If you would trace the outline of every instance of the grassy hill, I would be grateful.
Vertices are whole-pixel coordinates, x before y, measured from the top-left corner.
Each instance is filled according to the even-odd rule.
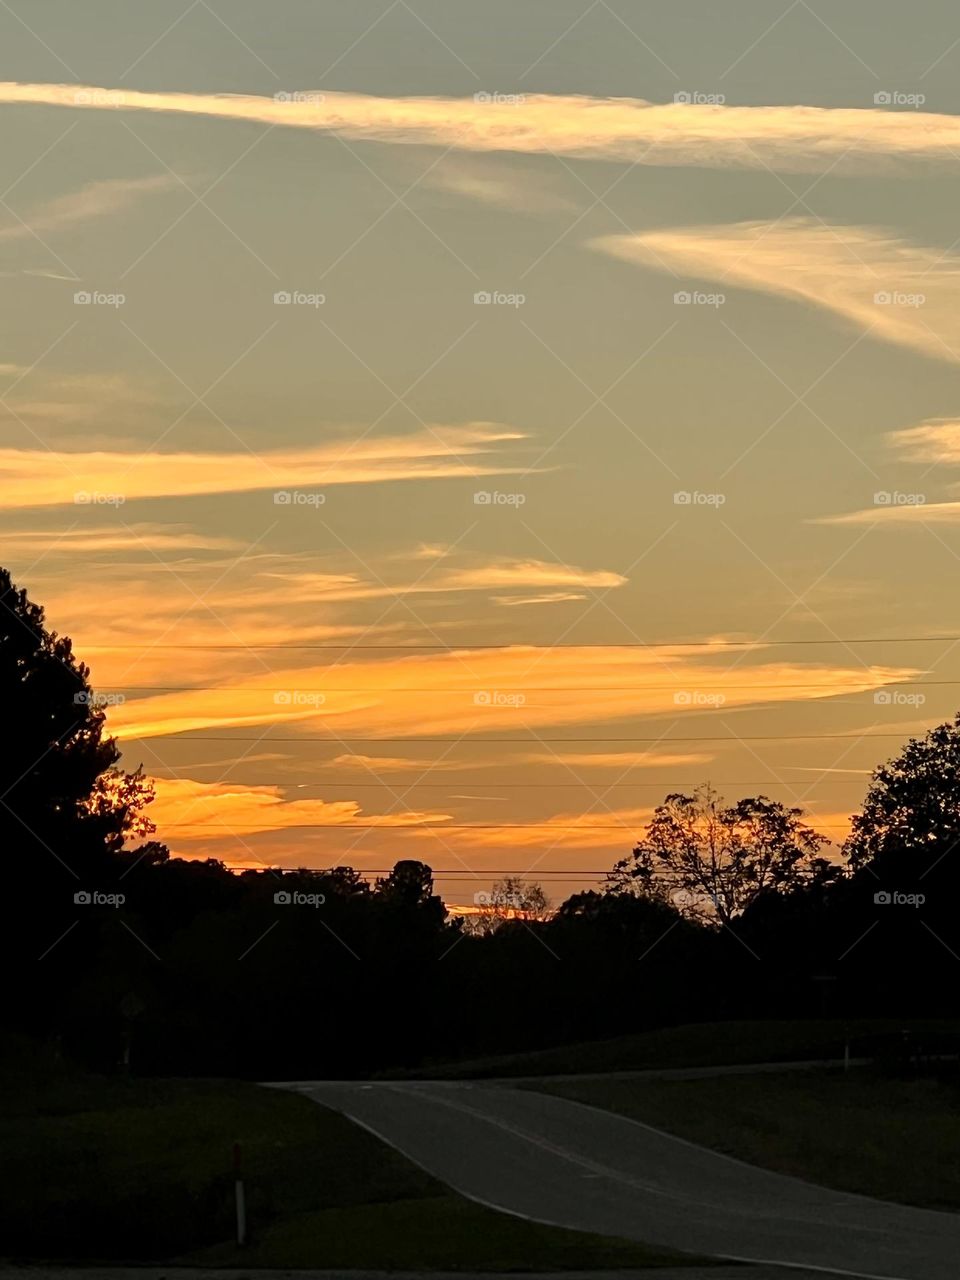
[[[960,1166],[954,1157],[960,1143],[960,1084],[952,1069],[946,1077],[893,1078],[871,1070],[765,1074],[751,1077],[747,1089],[741,1076],[678,1081],[600,1077],[525,1086],[621,1114],[757,1165],[840,1190],[936,1209],[960,1211]]]
[[[0,1239],[5,1257],[16,1260],[115,1263],[155,1262],[213,1266],[500,1271],[626,1269],[687,1263],[691,1259],[631,1242],[543,1226],[485,1208],[456,1194],[346,1118],[296,1094],[230,1081],[149,1080],[81,1077],[40,1062],[27,1069],[6,1069],[0,1079]],[[251,1241],[242,1251],[234,1243],[234,1182],[231,1149],[241,1141]]]
[[[932,1052],[956,1052],[960,1046],[960,1020],[887,1019],[868,1020],[744,1021],[693,1024],[651,1031],[612,1039],[578,1043],[528,1052],[431,1065],[401,1073],[408,1078],[435,1079],[478,1079],[498,1077],[530,1077],[565,1074],[588,1074],[625,1071],[815,1060],[820,1061],[843,1058],[845,1041],[850,1040],[852,1056],[890,1055],[899,1051],[906,1030],[912,1044],[923,1043]]]

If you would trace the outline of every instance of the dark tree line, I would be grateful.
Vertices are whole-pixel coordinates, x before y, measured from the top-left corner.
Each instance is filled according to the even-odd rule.
[[[101,1069],[128,1061],[133,1071],[278,1077],[350,1075],[620,1034],[685,1022],[739,1018],[956,1016],[959,967],[960,717],[907,744],[900,757],[878,769],[839,866],[821,857],[821,839],[793,809],[759,797],[727,805],[711,791],[666,797],[631,855],[617,864],[602,891],[574,894],[551,915],[540,909],[512,913],[472,932],[448,916],[425,864],[405,860],[372,886],[355,869],[232,872],[217,860],[182,860],[150,840],[149,785],[140,772],[124,772],[84,668],[67,639],[47,630],[42,611],[0,571],[0,685],[7,722],[0,743],[0,845],[5,861],[3,938],[6,1030],[60,1044],[64,1052]]]

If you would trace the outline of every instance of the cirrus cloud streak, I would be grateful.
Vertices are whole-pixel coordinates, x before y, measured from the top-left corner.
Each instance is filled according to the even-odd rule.
[[[0,104],[53,106],[81,110],[122,110],[180,114],[317,131],[362,141],[433,146],[479,152],[538,153],[649,164],[752,169],[769,167],[798,172],[821,172],[829,169],[895,169],[905,161],[953,159],[960,150],[960,118],[944,114],[877,110],[869,107],[825,108],[801,105],[741,106],[649,102],[633,98],[600,98],[578,95],[518,95],[517,102],[497,103],[468,98],[430,97],[389,98],[350,92],[302,93],[286,101],[259,96],[139,91],[67,84],[0,82]]]

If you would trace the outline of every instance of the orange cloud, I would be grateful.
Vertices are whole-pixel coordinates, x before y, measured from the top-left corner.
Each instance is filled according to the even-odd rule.
[[[318,799],[286,799],[281,788],[272,786],[252,786],[223,782],[209,783],[186,779],[161,779],[154,780],[156,797],[150,808],[150,817],[157,825],[159,838],[187,845],[219,838],[226,839],[313,825],[351,828],[360,823],[394,828],[415,826],[425,822],[442,823],[450,820],[450,815],[442,812],[410,810],[396,813],[366,815],[358,802],[350,800],[328,802]]]
[[[945,250],[913,244],[881,229],[849,225],[828,225],[811,218],[790,218],[771,223],[753,222],[695,227],[630,236],[613,235],[592,241],[595,248],[640,266],[683,273],[690,277],[792,298],[834,313],[887,342],[917,350],[930,357],[951,362],[960,361],[960,257]],[[670,285],[671,293],[679,287],[674,277]]]
[[[45,105],[85,110],[122,110],[183,114],[332,133],[360,141],[431,146],[477,152],[544,153],[657,165],[695,165],[713,168],[778,168],[802,172],[821,172],[832,168],[897,170],[897,162],[920,159],[953,161],[960,148],[960,118],[919,111],[888,111],[865,108],[823,108],[793,105],[750,107],[684,103],[654,104],[640,99],[553,95],[520,95],[511,102],[470,98],[417,97],[393,98],[341,92],[287,94],[285,100],[248,95],[219,95],[121,90],[82,85],[0,82],[0,103]]]
[[[464,477],[509,474],[513,469],[487,458],[496,445],[521,439],[523,434],[485,423],[462,427],[434,427],[404,436],[363,438],[307,448],[232,453],[86,452],[55,452],[45,449],[0,449],[0,499],[9,507],[79,504],[109,506],[146,498],[269,490],[284,493],[331,486],[429,478]],[[297,497],[291,495],[287,503],[294,506]]]
[[[471,589],[478,588],[581,587],[614,588],[625,584],[628,580],[621,574],[605,571],[587,571],[571,566],[534,560],[505,560],[472,568],[460,569],[449,574],[442,581],[447,585]]]
[[[506,846],[540,850],[548,855],[547,866],[552,866],[551,855],[566,849],[613,849],[625,854],[637,843],[644,828],[654,816],[655,803],[646,806],[611,808],[600,801],[585,811],[562,812],[522,827],[500,830],[481,827],[456,830],[456,845],[471,849],[485,849]],[[808,814],[804,820],[832,843],[839,846],[849,832],[851,817],[845,813]],[[536,880],[536,862],[528,876]],[[452,831],[444,839],[452,838]]]
[[[147,550],[151,553],[188,550],[208,550],[242,551],[247,544],[234,538],[205,535],[184,526],[142,523],[121,527],[101,526],[90,529],[50,529],[5,531],[2,536],[6,545],[18,549],[43,552],[46,558],[84,556],[103,551]]]
[[[925,463],[960,465],[960,421],[948,419],[925,422],[917,426],[892,432],[888,438],[895,449],[907,460]]]
[[[911,679],[915,670],[889,667],[849,668],[778,663],[738,667],[732,679],[710,662],[706,651],[554,648],[519,647],[501,650],[467,650],[424,656],[396,656],[373,662],[346,661],[333,666],[309,666],[242,676],[228,688],[180,691],[133,698],[112,710],[110,727],[124,738],[153,738],[199,730],[275,725],[344,739],[350,736],[415,736],[425,734],[480,734],[510,730],[530,733],[549,725],[596,723],[639,716],[680,716],[720,706],[726,711],[754,704],[786,703],[855,694]]]
[[[875,493],[872,507],[820,518],[815,523],[843,525],[889,525],[921,527],[930,524],[954,524],[960,522],[960,501],[929,502],[925,491],[925,480],[923,476],[916,482],[906,482],[896,491],[883,490]],[[888,433],[887,439],[895,451],[906,461],[937,466],[960,466],[960,421],[941,419]],[[958,485],[954,483],[948,486],[950,492],[957,493]]]
[[[435,599],[462,597],[456,616],[439,618],[433,630],[438,639],[444,627],[460,627],[471,618],[471,598],[480,597],[476,613],[489,619],[490,581],[533,590],[554,579],[607,588],[625,581],[619,574],[536,560],[486,559],[479,555],[447,549],[425,561],[419,549],[395,552],[378,560],[385,582],[364,567],[341,568],[341,562],[354,559],[347,550],[325,554],[326,571],[316,570],[317,553],[275,553],[250,549],[245,542],[204,535],[182,524],[128,523],[118,514],[114,528],[99,521],[93,527],[54,529],[47,519],[40,530],[14,532],[10,545],[15,578],[20,554],[31,563],[43,552],[42,561],[30,575],[33,594],[45,601],[52,624],[69,629],[78,650],[91,664],[97,686],[137,692],[130,686],[222,683],[224,655],[204,647],[229,646],[231,676],[240,680],[282,669],[291,661],[283,646],[342,644],[345,657],[351,642],[401,642],[423,632],[415,611]],[[124,605],[105,630],[101,601],[75,573],[78,556],[103,554],[95,569],[98,585]],[[177,655],[177,674],[172,678],[169,648],[188,636],[191,650]]]
[[[348,767],[356,769],[362,777],[365,770],[372,774],[417,772],[425,775],[440,771],[463,771],[464,765],[460,759],[432,759],[396,756],[375,756],[353,753],[336,756],[330,763],[335,767]],[[471,768],[501,764],[497,759],[472,763]]]
[[[523,757],[525,762],[567,766],[573,768],[603,767],[624,770],[642,768],[681,767],[711,762],[715,757],[712,753],[694,752],[670,753],[653,749],[648,751],[590,752],[575,752],[567,751],[533,753]]]

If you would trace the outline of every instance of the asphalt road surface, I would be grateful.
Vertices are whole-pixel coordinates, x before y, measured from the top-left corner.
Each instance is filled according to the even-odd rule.
[[[0,1274],[8,1280],[510,1280],[503,1273],[443,1272],[353,1271],[226,1268],[209,1269],[170,1267],[126,1267],[110,1266],[71,1268],[41,1264],[26,1265],[0,1264]],[[523,1273],[522,1280],[823,1280],[818,1273],[751,1268],[747,1276],[741,1267],[710,1266],[688,1268],[648,1269],[561,1272],[557,1273]]]
[[[477,1082],[349,1083],[303,1082],[288,1086],[354,1119],[457,1191],[484,1204],[544,1223],[628,1238],[708,1256],[881,1280],[957,1280],[960,1275],[960,1215],[904,1207],[827,1189],[753,1167],[617,1115],[544,1094]]]

